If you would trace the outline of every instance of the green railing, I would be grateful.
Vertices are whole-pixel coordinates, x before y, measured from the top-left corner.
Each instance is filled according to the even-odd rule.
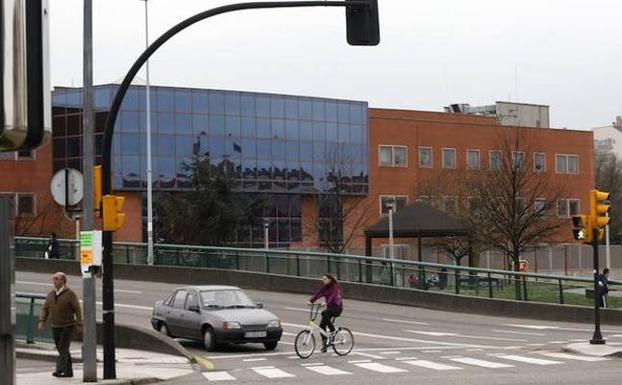
[[[216,268],[278,274],[302,277],[318,277],[327,272],[333,273],[341,281],[365,283],[435,291],[472,296],[591,306],[593,299],[588,296],[593,291],[593,281],[591,277],[575,277],[486,269],[403,260],[340,254],[268,249],[257,249],[161,244],[156,244],[154,248],[154,264],[164,266]],[[141,243],[115,243],[113,253],[115,263],[147,264],[146,245]],[[16,256],[42,258],[47,240],[39,238],[27,238],[17,237],[16,242]],[[77,259],[77,242],[72,240],[61,240],[61,249],[66,251],[60,258]],[[609,306],[622,309],[622,297],[609,295]],[[611,281],[612,289],[620,285],[621,281]]]
[[[42,331],[37,330],[37,320],[39,316],[40,310],[45,300],[46,296],[40,294],[16,292],[16,299],[17,312],[16,317],[16,335],[18,339],[25,340],[27,344],[32,344],[36,340],[49,342],[53,341],[50,328],[48,326]]]

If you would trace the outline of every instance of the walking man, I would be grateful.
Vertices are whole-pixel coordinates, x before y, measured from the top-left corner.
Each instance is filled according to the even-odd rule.
[[[47,258],[52,259],[59,259],[60,255],[59,248],[59,243],[55,232],[53,232],[50,237],[46,248],[46,252]]]
[[[67,277],[63,272],[58,272],[53,275],[53,284],[54,288],[48,294],[40,314],[38,322],[38,329],[43,330],[46,320],[50,319],[55,344],[59,354],[56,364],[56,370],[51,374],[56,377],[73,377],[72,363],[70,353],[70,344],[75,332],[80,333],[82,325],[82,315],[80,305],[76,294],[67,285]]]

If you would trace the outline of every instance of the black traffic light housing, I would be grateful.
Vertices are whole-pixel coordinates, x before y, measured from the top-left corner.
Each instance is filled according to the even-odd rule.
[[[346,0],[346,3],[353,3],[346,6],[347,43],[351,45],[378,45],[380,40],[379,26],[378,5],[377,0]]]

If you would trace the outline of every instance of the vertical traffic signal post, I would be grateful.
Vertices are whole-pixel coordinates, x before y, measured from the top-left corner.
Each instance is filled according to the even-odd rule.
[[[119,87],[111,105],[106,124],[103,143],[101,203],[104,227],[103,240],[103,280],[102,284],[103,322],[104,379],[116,379],[115,352],[113,272],[112,253],[112,233],[118,229],[123,223],[125,218],[122,212],[123,198],[112,195],[112,170],[111,165],[112,139],[116,119],[124,97],[132,81],[141,68],[154,52],[175,35],[193,24],[213,16],[235,11],[256,9],[305,7],[345,7],[347,36],[347,40],[350,45],[374,46],[379,44],[380,37],[379,33],[378,0],[347,0],[343,1],[295,1],[251,2],[226,5],[202,12],[191,17],[174,26],[157,39],[139,56],[130,69]]]
[[[591,189],[589,198],[590,204],[590,211],[593,254],[594,268],[593,272],[594,276],[594,303],[595,327],[592,339],[590,340],[590,344],[605,344],[605,340],[602,337],[600,329],[600,299],[599,274],[599,241],[603,236],[605,227],[609,224],[610,219],[607,215],[610,209],[609,202],[609,193]]]

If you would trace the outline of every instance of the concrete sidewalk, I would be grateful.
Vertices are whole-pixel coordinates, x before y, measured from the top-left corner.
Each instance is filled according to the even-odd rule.
[[[572,353],[590,356],[605,357],[617,357],[622,358],[622,343],[607,342],[606,344],[600,345],[593,345],[588,342],[581,342],[579,343],[575,343],[563,346],[562,350]]]
[[[103,380],[103,352],[100,345],[97,352],[98,366],[98,384],[130,384],[135,385],[169,381],[176,383],[176,378],[185,378],[206,369],[206,365],[202,365],[190,361],[184,357],[138,350],[126,349],[116,349],[116,357],[117,361],[116,368],[117,380]],[[51,345],[24,346],[22,343],[16,350],[18,364],[17,377],[17,384],[40,385],[67,384],[75,384],[82,383],[83,370],[81,355],[80,344],[75,344],[76,349],[71,350],[72,358],[75,358],[74,365],[74,378],[57,378],[50,375],[54,370],[54,362],[57,355],[56,351],[50,349]],[[37,362],[37,365],[28,365],[29,362]],[[41,365],[42,361],[50,365]],[[20,360],[24,363],[20,366]]]

